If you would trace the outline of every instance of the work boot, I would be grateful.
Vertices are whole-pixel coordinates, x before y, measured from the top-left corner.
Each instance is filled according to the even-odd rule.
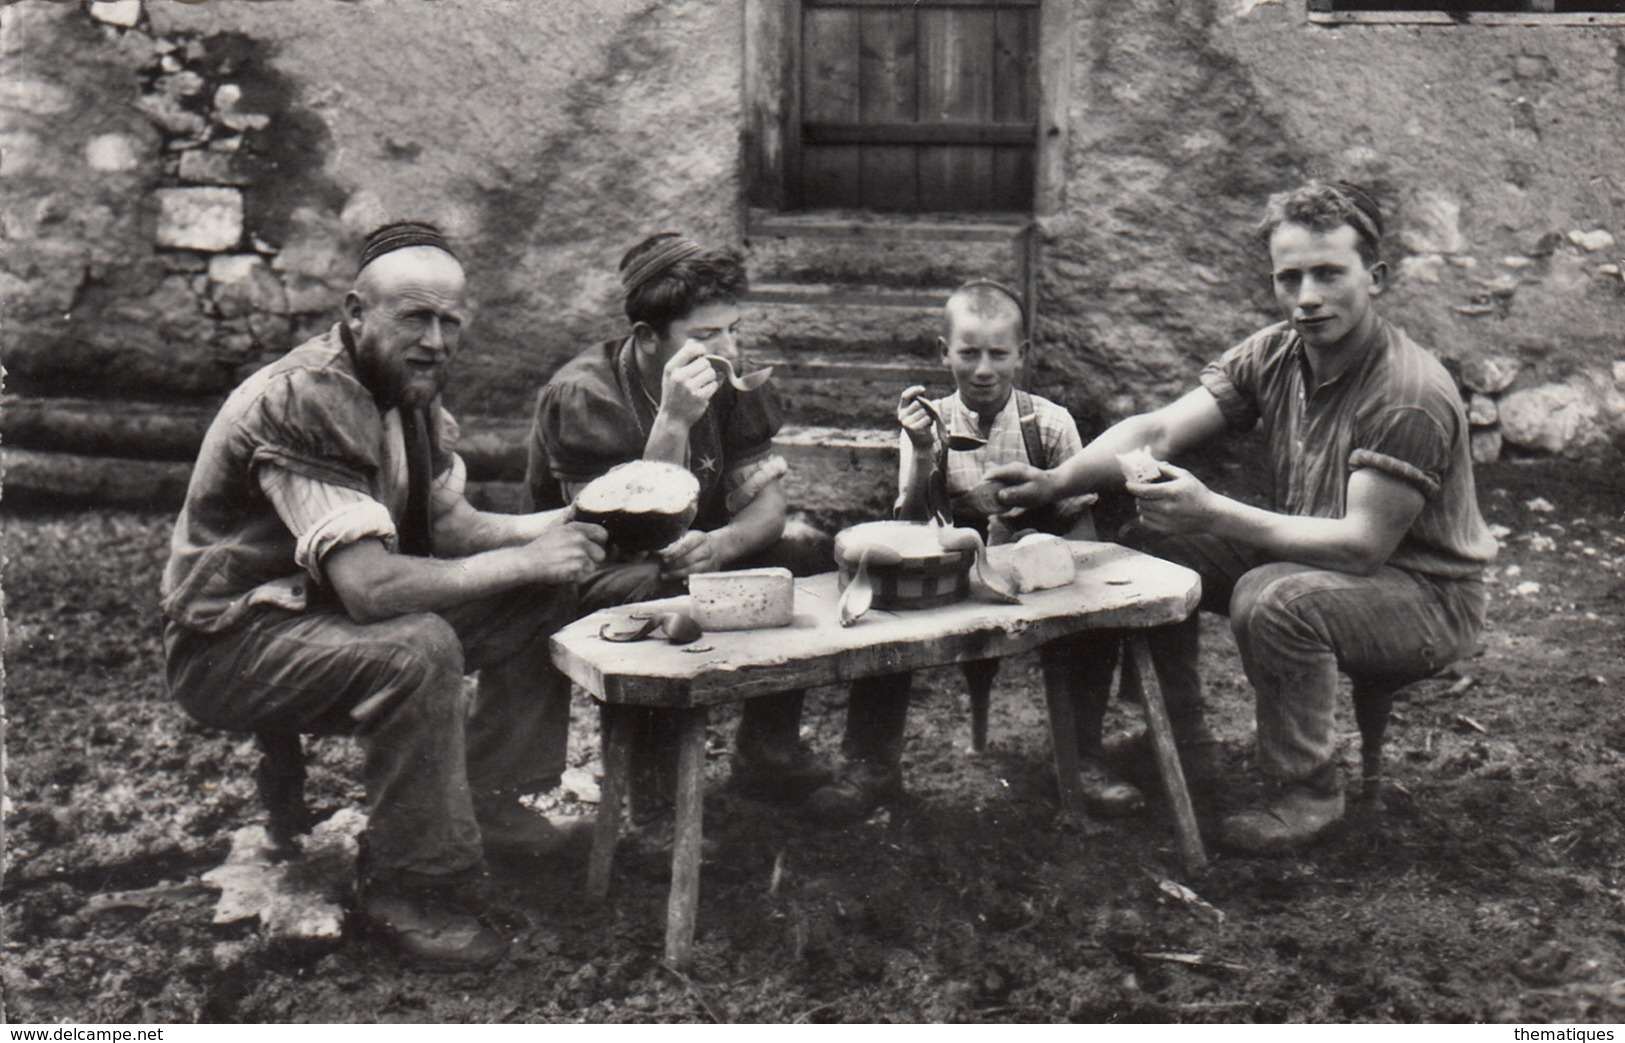
[[[899,763],[879,764],[858,760],[849,760],[833,781],[817,789],[806,801],[807,815],[817,821],[831,826],[863,820],[884,802],[901,796],[903,792],[901,768]]]
[[[729,784],[740,794],[765,800],[796,801],[804,799],[832,780],[833,772],[805,743],[798,740],[792,747],[775,749],[765,745],[749,747],[741,743],[734,753]]]
[[[474,800],[475,818],[480,830],[483,850],[488,860],[511,862],[536,862],[558,857],[584,853],[591,843],[592,821],[584,816],[545,816],[528,808],[519,802],[517,794],[510,792],[477,793]]]
[[[1323,838],[1342,821],[1345,808],[1344,797],[1340,784],[1332,789],[1305,783],[1282,786],[1279,796],[1267,806],[1249,809],[1227,816],[1220,825],[1220,842],[1226,847],[1245,854],[1260,855],[1284,854],[1311,844]]]
[[[1142,792],[1135,786],[1112,775],[1103,763],[1094,757],[1084,756],[1080,761],[1079,782],[1086,811],[1103,818],[1118,818],[1131,816],[1143,810],[1145,804]]]
[[[1226,769],[1223,743],[1209,731],[1205,723],[1185,724],[1174,722],[1172,730],[1183,773],[1188,784],[1217,781],[1223,777]],[[1155,761],[1149,730],[1136,733],[1123,742],[1108,743],[1107,756],[1121,765],[1142,765],[1148,770],[1155,771]]]
[[[450,972],[491,967],[507,953],[509,940],[487,923],[483,868],[437,877],[422,874],[364,874],[358,883],[357,910],[362,929],[372,938],[392,948],[413,965],[429,970]]]

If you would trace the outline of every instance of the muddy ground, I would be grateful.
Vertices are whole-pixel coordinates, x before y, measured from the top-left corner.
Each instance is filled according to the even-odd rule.
[[[1258,860],[1217,855],[1204,872],[1181,871],[1164,809],[1132,822],[1086,823],[1057,816],[1034,660],[1009,662],[996,690],[991,751],[968,756],[968,717],[957,672],[926,673],[907,748],[908,798],[849,830],[823,830],[723,789],[730,718],[718,720],[706,813],[716,855],[704,870],[696,965],[685,980],[660,965],[666,873],[656,857],[623,856],[607,906],[584,905],[580,867],[500,882],[518,934],[513,959],[491,973],[435,975],[412,971],[350,934],[335,951],[301,956],[267,949],[253,928],[210,926],[214,895],[198,878],[223,858],[229,831],[260,818],[250,779],[252,744],[195,728],[163,694],[155,597],[170,521],[168,514],[13,512],[4,518],[9,799],[4,897],[3,1012],[12,1022],[369,1021],[1588,1021],[1625,1019],[1625,641],[1625,487],[1614,471],[1545,462],[1500,464],[1481,471],[1481,498],[1490,521],[1506,530],[1483,652],[1401,698],[1388,740],[1394,783],[1386,813],[1356,808],[1341,836],[1301,858]],[[1251,795],[1250,700],[1221,620],[1210,620],[1205,665],[1234,780],[1195,795],[1204,823]],[[353,744],[330,738],[313,755],[312,802],[330,807],[358,801]],[[814,692],[806,722],[817,747],[834,750],[842,717],[842,692]],[[596,768],[595,713],[580,704],[573,761]],[[1346,719],[1350,796],[1357,790],[1352,719]],[[1179,900],[1170,884],[1184,885],[1210,908]],[[1132,707],[1114,713],[1114,727],[1135,727]]]

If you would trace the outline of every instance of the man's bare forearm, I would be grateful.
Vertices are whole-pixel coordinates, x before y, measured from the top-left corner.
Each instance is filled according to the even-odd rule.
[[[543,535],[550,529],[568,519],[569,508],[519,515],[479,511],[464,500],[437,520],[434,534],[436,551],[444,557],[463,557],[491,550],[525,544]]]

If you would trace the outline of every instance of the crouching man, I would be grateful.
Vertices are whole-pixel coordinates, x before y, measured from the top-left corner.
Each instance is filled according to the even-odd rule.
[[[1262,806],[1231,815],[1221,824],[1221,842],[1247,853],[1277,853],[1313,842],[1337,824],[1345,810],[1333,724],[1339,671],[1365,679],[1422,678],[1473,649],[1482,627],[1487,599],[1481,573],[1497,549],[1477,506],[1466,419],[1459,392],[1440,362],[1380,316],[1372,305],[1385,283],[1380,209],[1367,194],[1351,184],[1317,182],[1271,198],[1260,231],[1283,321],[1246,338],[1201,372],[1200,387],[1161,409],[1123,420],[1053,471],[1011,464],[992,475],[1010,485],[999,494],[1006,504],[1032,505],[1124,483],[1116,455],[1147,446],[1160,462],[1227,432],[1261,428],[1275,499],[1270,508],[1254,507],[1217,494],[1186,470],[1163,462],[1153,480],[1128,482],[1153,554],[1187,565],[1203,577],[1202,608],[1228,614],[1256,701],[1258,762],[1280,791]],[[1197,666],[1197,620],[1151,634],[1151,648],[1187,771],[1201,775],[1213,746],[1203,720]]]
[[[359,914],[370,932],[420,963],[447,968],[492,964],[504,954],[508,941],[481,916],[485,859],[554,857],[565,844],[563,832],[518,803],[517,796],[554,786],[564,767],[570,688],[548,668],[548,636],[573,613],[575,582],[603,561],[603,529],[570,521],[564,511],[512,517],[478,512],[464,498],[465,465],[455,453],[456,424],[439,402],[469,314],[462,266],[433,226],[401,223],[370,235],[339,323],[248,378],[228,399],[207,432],[174,533],[163,583],[167,675],[172,693],[203,724],[231,730],[355,734],[362,748],[369,813],[359,875]],[[471,711],[464,703],[463,674],[481,672]]]
[[[740,302],[748,286],[740,259],[729,251],[707,248],[673,232],[647,238],[626,252],[618,268],[630,331],[585,350],[561,368],[540,391],[528,444],[527,481],[535,507],[546,508],[569,502],[587,483],[619,464],[642,459],[686,467],[700,483],[699,507],[691,530],[655,555],[615,556],[581,582],[580,612],[681,594],[691,574],[744,566],[781,564],[801,572],[781,542],[787,511],[781,479],[788,468],[771,443],[780,426],[778,401],[771,385],[744,391],[729,385],[714,357],[735,365],[739,359]],[[737,790],[759,796],[796,802],[830,779],[831,774],[798,737],[804,694],[798,691],[750,699],[742,709],[731,779]],[[633,724],[631,806],[634,827],[654,847],[669,840],[677,748],[675,726],[669,714],[642,710]]]

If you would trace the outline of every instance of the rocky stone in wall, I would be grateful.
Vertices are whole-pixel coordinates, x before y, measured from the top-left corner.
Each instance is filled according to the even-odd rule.
[[[161,188],[155,193],[160,209],[155,241],[161,247],[220,252],[234,248],[242,238],[244,225],[243,195],[235,189],[218,187]]]
[[[1470,436],[1470,443],[1472,459],[1477,464],[1489,464],[1499,459],[1503,446],[1503,436],[1497,428],[1473,430]]]
[[[142,0],[94,0],[88,5],[90,16],[94,19],[105,24],[126,28],[134,27],[139,23],[142,13]]]
[[[232,318],[247,316],[257,312],[284,314],[288,311],[287,297],[281,283],[270,270],[264,258],[256,254],[221,254],[210,259],[208,269],[209,293],[221,317]]]
[[[137,169],[143,162],[143,149],[140,142],[131,135],[120,133],[94,135],[86,144],[85,159],[90,168],[101,173],[124,173]]]
[[[1515,358],[1502,355],[1490,355],[1471,358],[1462,363],[1461,382],[1472,391],[1488,394],[1495,394],[1506,390],[1517,377],[1522,364]]]
[[[1607,441],[1607,432],[1600,423],[1601,405],[1595,394],[1585,386],[1574,384],[1548,384],[1510,392],[1498,400],[1500,430],[1507,444],[1529,451],[1579,456]]]
[[[1480,427],[1489,426],[1498,422],[1499,412],[1496,400],[1488,395],[1480,393],[1472,393],[1468,403],[1468,417],[1471,424]]]

